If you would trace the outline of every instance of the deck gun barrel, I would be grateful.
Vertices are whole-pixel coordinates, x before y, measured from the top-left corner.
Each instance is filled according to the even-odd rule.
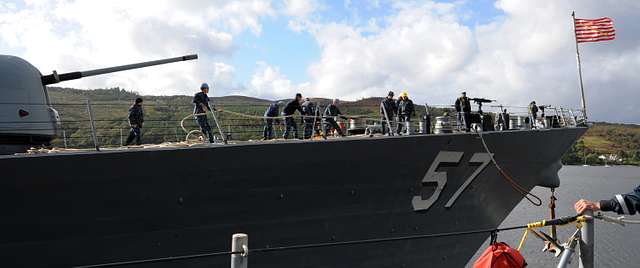
[[[194,60],[198,58],[197,54],[192,54],[179,57],[170,58],[152,61],[143,62],[125,65],[85,71],[71,72],[69,73],[59,74],[55,71],[50,75],[43,75],[41,79],[44,86],[70,80],[78,79],[91,76],[99,75],[133,69],[143,68],[152,66],[165,64],[183,61]]]
[[[493,100],[482,98],[470,98],[470,100],[475,102],[478,103],[488,103],[495,102],[495,100]]]

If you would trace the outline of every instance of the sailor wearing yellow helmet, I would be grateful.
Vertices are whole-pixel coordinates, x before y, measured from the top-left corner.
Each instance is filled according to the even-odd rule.
[[[413,102],[409,98],[408,93],[405,91],[401,93],[401,94],[397,102],[397,113],[399,121],[397,127],[397,134],[400,135],[403,130],[403,124],[405,128],[405,134],[408,135],[411,133],[410,123],[412,115],[415,115],[415,111]]]

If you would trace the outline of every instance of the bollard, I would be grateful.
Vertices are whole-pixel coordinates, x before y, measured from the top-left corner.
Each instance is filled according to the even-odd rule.
[[[579,268],[593,268],[594,254],[594,232],[593,211],[589,210],[585,210],[582,215],[588,216],[586,221],[582,224],[581,233],[580,253],[580,257]]]
[[[231,252],[244,252],[237,254],[231,254],[231,268],[247,268],[248,260],[248,234],[238,233],[237,234],[233,234],[232,239],[232,243]]]

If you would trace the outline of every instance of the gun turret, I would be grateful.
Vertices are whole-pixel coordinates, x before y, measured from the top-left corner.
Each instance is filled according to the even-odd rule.
[[[180,57],[171,58],[153,61],[144,62],[112,67],[78,72],[74,72],[59,74],[55,71],[50,75],[44,75],[41,79],[44,86],[61,82],[71,80],[78,79],[91,76],[99,75],[133,69],[143,68],[152,66],[197,59],[198,58],[197,54],[193,54]]]
[[[185,56],[99,69],[86,71],[58,74],[54,71],[52,75],[44,75],[34,66],[25,60],[15,56],[7,55],[0,55],[0,100],[3,100],[0,104],[0,135],[8,138],[0,139],[0,154],[9,154],[17,152],[23,152],[32,146],[48,145],[58,133],[59,123],[59,115],[55,109],[50,106],[48,94],[46,86],[51,84],[86,77],[170,63],[198,59],[197,54]]]

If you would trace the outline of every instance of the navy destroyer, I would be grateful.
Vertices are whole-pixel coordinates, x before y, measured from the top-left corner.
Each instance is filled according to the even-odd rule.
[[[0,157],[0,216],[0,256],[7,267],[68,267],[106,264],[193,254],[229,251],[231,234],[246,233],[250,235],[250,248],[267,248],[374,239],[496,228],[533,186],[558,187],[560,183],[557,173],[561,166],[560,158],[588,128],[577,124],[565,124],[561,127],[396,136],[358,136],[325,140],[210,144],[187,148],[165,147],[42,154],[8,154],[49,141],[56,135],[57,113],[49,104],[46,85],[87,76],[151,65],[134,65],[67,74],[44,76],[28,62],[13,56],[0,56],[0,95],[6,104],[2,112],[2,122],[31,120],[33,128],[1,133],[4,155]],[[487,238],[487,234],[469,235],[304,248],[294,250],[253,253],[250,267],[463,267]],[[229,255],[223,255],[134,265],[138,267],[229,267]],[[313,157],[277,157],[293,151],[313,151]],[[389,155],[401,150],[409,161],[389,162]],[[193,55],[153,63],[158,64],[191,59]]]

